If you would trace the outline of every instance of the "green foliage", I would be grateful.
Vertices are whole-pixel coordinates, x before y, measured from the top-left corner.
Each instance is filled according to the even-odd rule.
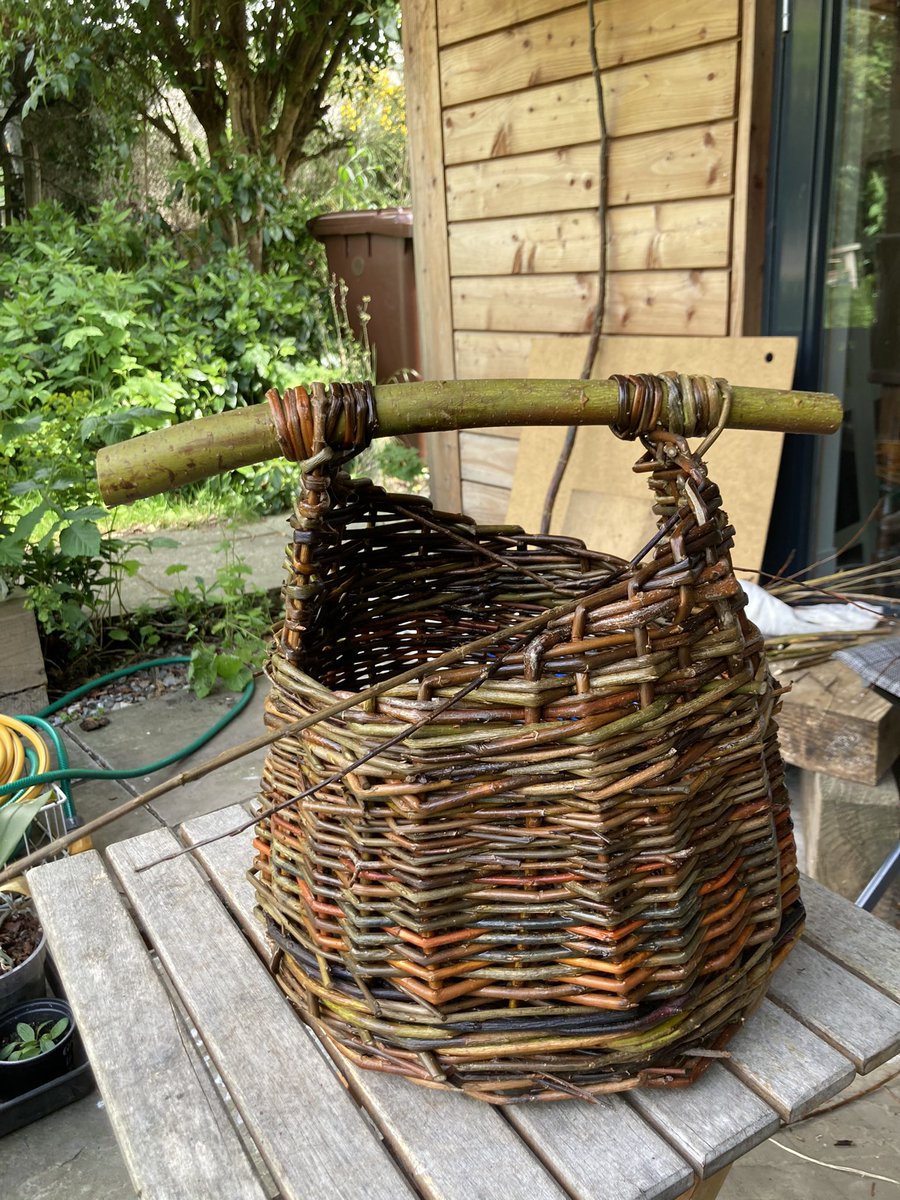
[[[70,1023],[68,1017],[61,1017],[55,1022],[47,1021],[34,1026],[24,1022],[19,1022],[16,1027],[16,1037],[6,1044],[0,1051],[0,1061],[13,1062],[36,1057],[53,1049],[69,1028]]]
[[[363,210],[407,205],[411,202],[404,91],[398,67],[353,63],[342,72],[338,95],[344,97],[330,110],[328,138],[334,148],[313,157],[300,168],[296,182],[315,200],[316,211]]]
[[[124,576],[137,570],[134,546],[166,544],[158,539],[118,537],[97,498],[93,462],[99,447],[158,426],[258,400],[269,386],[283,386],[310,372],[307,361],[320,355],[321,337],[314,294],[302,291],[287,270],[257,275],[238,251],[222,251],[195,265],[179,255],[158,225],[135,226],[132,216],[105,206],[88,225],[55,208],[38,209],[32,219],[5,230],[0,265],[0,465],[0,582],[24,584],[45,632],[64,635],[73,654],[94,644],[97,620],[107,617]],[[268,467],[256,473],[248,467],[237,478],[237,487],[254,496],[260,508],[281,506],[290,495],[290,477]]]
[[[398,480],[410,486],[415,486],[420,482],[425,470],[421,456],[415,448],[406,445],[395,439],[383,439],[374,448],[379,469],[384,476],[393,480]]]
[[[224,557],[213,583],[209,584],[200,576],[194,576],[191,583],[175,587],[165,619],[168,636],[176,636],[192,645],[189,679],[194,692],[202,699],[220,683],[228,690],[241,691],[264,662],[271,634],[272,616],[267,593],[248,584],[253,569],[236,553],[233,539],[227,534],[215,549]],[[188,571],[187,564],[171,564],[166,573],[176,577]],[[137,615],[145,631],[156,628],[146,612]]]
[[[150,127],[163,136],[183,170],[177,183],[190,189],[196,212],[210,215],[209,235],[243,247],[251,264],[262,269],[268,203],[280,207],[269,176],[287,186],[312,152],[311,141],[323,131],[328,95],[344,58],[367,64],[387,64],[397,32],[396,0],[285,0],[275,6],[256,0],[89,0],[6,0],[0,32],[0,108],[26,115],[45,105],[86,91],[104,118],[110,157],[122,170],[140,133]]]
[[[17,856],[22,839],[40,810],[52,798],[52,794],[48,789],[35,796],[11,796],[5,794],[0,809],[0,867],[4,866],[12,857]],[[0,948],[0,965],[9,970],[12,961],[4,962],[8,957]]]

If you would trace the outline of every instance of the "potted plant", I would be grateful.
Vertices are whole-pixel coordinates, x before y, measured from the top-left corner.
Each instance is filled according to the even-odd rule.
[[[43,995],[46,989],[45,978],[46,939],[29,897],[4,897],[0,907],[0,1018],[8,1010],[22,1001]]]
[[[0,1015],[20,1001],[44,995],[46,991],[45,976],[46,941],[24,880],[17,879],[0,889]],[[0,868],[22,852],[24,838],[43,807],[53,798],[53,791],[36,787],[12,798],[0,797]],[[18,721],[7,720],[7,724],[19,725]]]
[[[73,1062],[73,1048],[74,1020],[68,1003],[55,997],[44,997],[22,1002],[0,1016],[0,1102],[7,1102],[39,1088],[71,1070]]]

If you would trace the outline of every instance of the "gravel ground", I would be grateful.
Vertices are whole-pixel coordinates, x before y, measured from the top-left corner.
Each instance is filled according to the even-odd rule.
[[[109,723],[108,714],[165,694],[183,693],[189,691],[188,674],[188,664],[172,664],[162,667],[149,669],[108,683],[88,693],[53,716],[52,721],[57,725],[78,724],[81,729],[88,731],[100,728]]]

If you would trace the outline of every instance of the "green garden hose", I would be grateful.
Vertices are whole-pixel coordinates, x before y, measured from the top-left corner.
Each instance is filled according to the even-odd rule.
[[[246,708],[256,689],[252,677],[244,687],[241,697],[234,706],[193,742],[165,757],[149,764],[127,769],[103,769],[62,766],[67,760],[62,742],[52,725],[54,745],[61,765],[58,769],[31,775],[0,785],[0,796],[46,783],[61,782],[77,779],[127,779],[150,774],[187,757],[205,745]],[[44,731],[47,717],[91,691],[117,679],[151,668],[190,662],[190,656],[172,656],[143,662],[108,673],[68,693],[39,712],[35,719],[24,717],[19,719]]]

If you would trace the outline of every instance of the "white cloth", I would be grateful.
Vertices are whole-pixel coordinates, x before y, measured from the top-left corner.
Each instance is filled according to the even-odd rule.
[[[748,597],[746,614],[765,637],[803,633],[816,633],[872,629],[883,615],[878,609],[859,604],[839,603],[815,604],[797,607],[787,604],[753,582],[741,580],[740,584]]]

